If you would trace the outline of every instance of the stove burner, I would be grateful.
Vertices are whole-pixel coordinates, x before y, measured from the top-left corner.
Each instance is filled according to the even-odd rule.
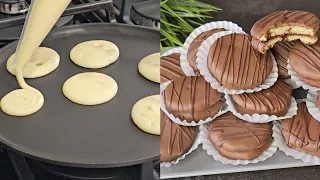
[[[10,14],[19,14],[27,12],[29,8],[29,4],[24,0],[0,0],[0,11],[1,13]]]
[[[133,4],[133,5],[130,12],[130,20],[132,20],[132,22],[138,25],[154,28],[156,28],[160,29],[160,8],[159,1],[149,0],[148,1],[144,1]]]

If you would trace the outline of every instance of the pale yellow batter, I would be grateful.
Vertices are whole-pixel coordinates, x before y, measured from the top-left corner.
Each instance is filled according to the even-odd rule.
[[[151,54],[143,58],[140,62],[138,66],[139,72],[146,78],[154,82],[159,83],[160,83],[160,53],[153,53],[155,54]]]
[[[71,101],[78,104],[85,105],[96,105],[104,103],[112,99],[116,95],[118,88],[117,84],[113,78],[104,74],[93,72],[87,72],[85,73],[81,73],[74,76],[68,79],[64,84],[62,89],[65,96]]]
[[[52,49],[44,47],[40,47],[36,49],[31,58],[25,65],[22,71],[24,79],[25,78],[36,78],[44,76],[50,73],[55,70],[58,66],[60,61],[60,57],[58,53]],[[7,62],[6,67],[7,65],[7,69],[11,74],[15,75],[15,65],[13,62],[15,57],[16,57],[14,53],[13,55],[11,55]]]
[[[32,114],[36,112],[43,106],[44,100],[43,96],[42,95],[39,91],[34,91],[26,89],[18,89],[11,92],[2,98],[0,104],[2,109],[6,114],[14,116],[26,116]]]
[[[156,135],[160,135],[160,96],[158,95],[153,95],[144,98],[135,103],[135,104],[132,109],[131,114],[133,122],[142,130],[145,132]]]
[[[79,66],[86,68],[93,68],[93,69],[106,67],[117,60],[119,56],[119,50],[117,46],[111,42],[110,41],[100,40],[94,40],[90,41],[86,41],[81,43],[77,45],[72,49],[70,53],[70,57],[73,62]]]
[[[15,72],[17,80],[19,84],[22,89],[15,90],[9,93],[3,97],[0,103],[2,111],[10,115],[17,116],[24,116],[32,114],[38,111],[42,107],[44,102],[44,98],[41,92],[30,86],[26,83],[23,77],[23,68],[32,57],[32,56],[35,51],[40,45],[47,35],[71,1],[72,0],[33,0],[27,16],[16,52],[16,58],[13,60],[15,65]]]

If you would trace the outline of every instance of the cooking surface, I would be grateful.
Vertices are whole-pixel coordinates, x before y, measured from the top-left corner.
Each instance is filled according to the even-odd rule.
[[[138,73],[137,66],[140,60],[147,55],[159,51],[159,32],[154,30],[115,24],[91,24],[87,25],[64,27],[50,34],[42,45],[56,50],[62,59],[57,70],[43,78],[27,80],[28,83],[41,91],[45,98],[45,103],[42,109],[36,114],[25,117],[11,117],[0,111],[0,141],[25,154],[53,163],[79,167],[115,167],[140,163],[158,158],[159,154],[159,137],[147,134],[138,129],[131,120],[130,114],[133,104],[143,97],[159,93],[159,85],[147,80]],[[94,71],[104,73],[114,78],[118,84],[119,88],[117,95],[110,101],[102,105],[88,107],[75,104],[64,97],[61,91],[62,85],[67,79],[75,74],[89,71]],[[111,41],[120,48],[120,57],[118,61],[108,67],[97,70],[84,69],[73,64],[69,58],[69,51],[80,42],[95,39],[103,39]],[[5,67],[6,60],[15,50],[17,43],[15,42],[0,50],[0,97],[19,87],[14,76],[8,73]]]

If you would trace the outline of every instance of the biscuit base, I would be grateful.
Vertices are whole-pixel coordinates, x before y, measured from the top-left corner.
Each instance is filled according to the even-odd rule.
[[[281,36],[276,36],[271,38],[266,41],[259,41],[258,39],[254,38],[253,37],[251,42],[253,47],[259,51],[259,52],[264,54],[270,49],[278,42],[285,40],[290,41],[300,40],[303,44],[310,45],[314,44],[318,41],[318,37],[317,35],[313,36],[300,35],[292,34],[287,34],[289,35]]]

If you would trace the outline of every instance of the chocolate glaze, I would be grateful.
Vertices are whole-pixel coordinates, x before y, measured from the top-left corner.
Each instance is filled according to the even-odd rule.
[[[160,148],[160,161],[162,162],[166,162],[171,161],[177,158],[189,150],[191,146],[195,136],[194,127],[186,126],[181,126],[175,123],[169,119],[163,111],[161,111],[161,121]]]
[[[286,119],[281,121],[281,127],[282,133],[287,145],[292,148],[296,149],[307,154],[309,154],[320,157],[320,145],[319,141],[320,137],[320,122],[314,119],[309,113],[306,106],[306,103],[301,103],[299,104],[298,105],[298,110],[297,115],[292,118]]]
[[[290,60],[289,62],[292,68],[297,74],[301,79],[310,84],[317,87],[320,87],[320,43],[319,41],[315,44],[310,46],[302,44],[303,43],[296,43],[296,44],[293,48],[290,53]]]
[[[272,140],[272,127],[270,123],[252,123],[244,121],[234,116],[231,112],[227,112],[227,113],[217,118],[209,124],[208,131],[208,137],[219,152],[223,156],[229,159],[251,160],[257,157],[264,151],[270,147]]]
[[[160,65],[161,63],[160,69],[161,77],[160,82],[162,83],[182,77],[185,75],[180,66],[180,54],[176,53],[174,53],[168,56],[164,56],[160,58]]]
[[[317,106],[320,110],[320,91],[317,96],[316,103]]]
[[[219,32],[225,31],[225,29],[221,28],[217,29],[213,29],[209,31],[204,32],[197,36],[192,42],[189,47],[187,55],[187,58],[191,67],[193,68],[195,74],[200,75],[200,72],[198,68],[197,69],[196,55],[200,46],[201,46],[202,42],[204,41],[212,35]]]
[[[205,81],[203,77],[198,76],[194,77],[183,77],[176,80],[170,83],[166,88],[163,93],[164,101],[167,111],[177,117],[181,120],[186,120],[189,122],[195,121],[196,122],[206,119],[209,117],[214,117],[222,108],[223,104],[222,97],[223,95],[216,90],[211,88],[210,84]]]
[[[273,54],[277,63],[279,78],[286,79],[290,78],[290,76],[288,73],[287,65],[287,61],[288,61],[291,49],[294,47],[295,43],[296,42],[292,42],[284,41],[282,42],[278,42],[271,50],[271,51]]]
[[[232,95],[235,105],[236,110],[241,114],[249,114],[251,115],[255,113],[259,114],[263,114],[281,116],[285,115],[290,107],[292,90],[290,86],[284,82],[279,79],[275,84],[268,89],[265,89],[258,92],[249,93],[237,94]]]
[[[269,37],[268,30],[272,28],[275,28],[283,26],[289,26],[293,25],[303,27],[307,27],[312,29],[313,30],[313,34],[316,34],[319,29],[319,21],[318,17],[314,14],[309,12],[304,11],[290,10],[285,10],[283,11],[277,11],[270,14],[261,19],[254,24],[250,32],[253,37],[257,39],[261,40],[260,38],[263,36],[267,36],[268,39]]]
[[[233,89],[245,89],[254,88],[261,84],[268,76],[272,69],[272,62],[271,57],[269,53],[265,54],[261,54],[256,50],[251,47],[250,40],[248,36],[243,34],[229,34],[231,35],[226,35],[217,39],[214,44],[210,48],[208,59],[208,67],[210,72],[212,76],[216,78],[219,83],[228,88]]]

